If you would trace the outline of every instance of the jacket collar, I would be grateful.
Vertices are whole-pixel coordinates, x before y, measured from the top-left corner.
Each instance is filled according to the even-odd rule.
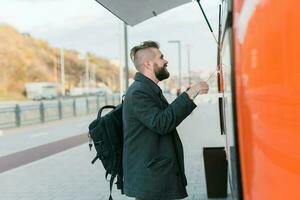
[[[134,80],[137,81],[144,83],[148,85],[153,89],[155,93],[159,94],[162,93],[161,89],[157,84],[147,77],[146,76],[139,72],[138,71],[135,75]]]

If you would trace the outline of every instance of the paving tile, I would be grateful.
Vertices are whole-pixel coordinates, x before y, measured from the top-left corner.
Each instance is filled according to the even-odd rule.
[[[90,162],[95,155],[94,151],[90,152],[87,144],[79,146],[26,165],[0,174],[0,200],[94,200],[108,200],[109,194],[109,184],[104,178],[105,172],[103,169],[101,162],[97,161],[93,166]],[[202,151],[203,147],[223,144],[219,134],[218,110],[214,109],[213,104],[201,104],[178,128],[179,133],[184,147],[186,173],[188,181],[188,186],[187,188],[189,196],[186,200],[207,200]],[[134,200],[121,194],[119,190],[114,189],[113,194],[114,200]],[[220,200],[232,200],[229,196],[227,199],[217,199]]]

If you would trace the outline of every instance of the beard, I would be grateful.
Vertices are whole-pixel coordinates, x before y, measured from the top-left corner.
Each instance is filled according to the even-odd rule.
[[[167,69],[166,70],[167,65],[164,65],[162,68],[158,67],[158,66],[155,62],[154,64],[154,71],[156,78],[160,81],[164,80],[165,79],[169,78],[170,74]]]

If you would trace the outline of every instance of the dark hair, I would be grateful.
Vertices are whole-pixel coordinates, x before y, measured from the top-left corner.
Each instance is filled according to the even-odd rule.
[[[136,53],[140,50],[146,49],[149,48],[155,48],[159,49],[159,44],[157,42],[151,41],[145,41],[143,42],[139,45],[133,47],[130,52],[130,57],[132,61],[134,61]]]

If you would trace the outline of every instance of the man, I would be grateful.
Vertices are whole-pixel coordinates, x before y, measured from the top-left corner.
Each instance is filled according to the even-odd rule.
[[[176,128],[196,107],[193,100],[197,94],[203,94],[208,92],[208,85],[204,82],[192,86],[188,91],[184,92],[180,95],[170,104],[165,99],[158,85],[158,82],[168,78],[170,74],[166,68],[168,63],[160,51],[158,43],[151,41],[145,41],[142,44],[131,49],[131,57],[135,66],[138,71],[134,77],[135,81],[129,88],[126,94],[123,106],[124,147],[123,154],[124,192],[127,196],[134,197],[138,200],[166,200],[181,199],[187,197],[186,187],[187,183],[184,170],[184,161],[182,144],[178,135]]]

